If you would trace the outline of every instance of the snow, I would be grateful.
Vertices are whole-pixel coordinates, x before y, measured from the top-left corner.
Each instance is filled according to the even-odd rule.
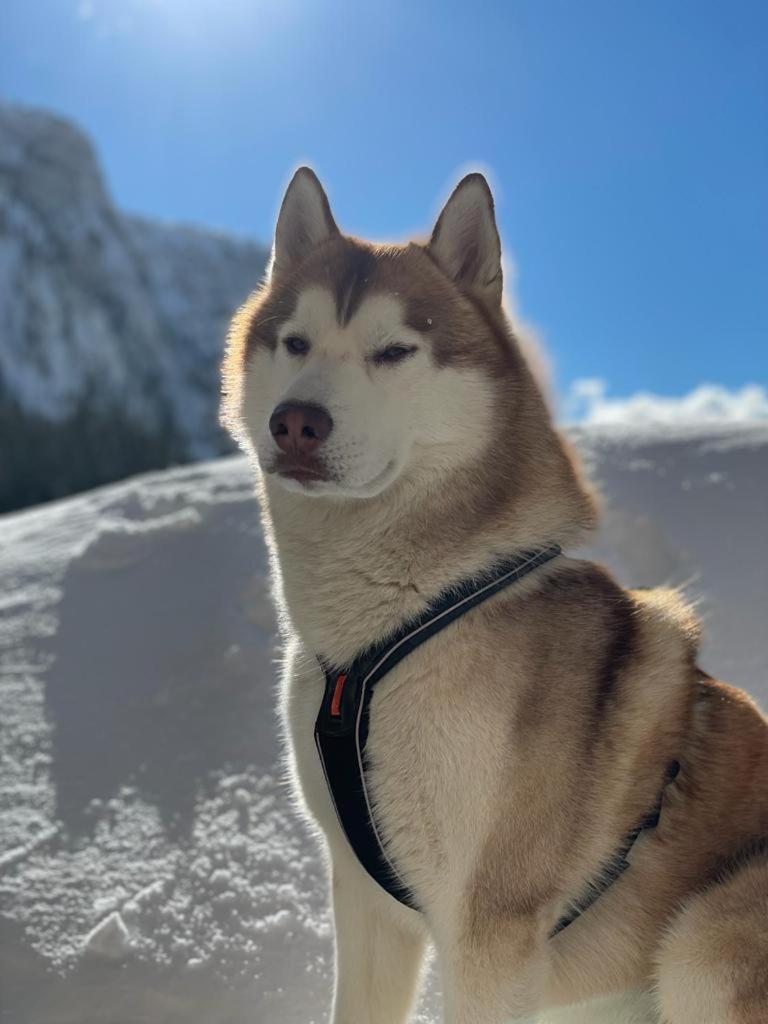
[[[277,652],[264,549],[247,463],[237,457],[151,474],[0,520],[0,1021],[16,1024],[132,1024],[139,1021],[226,1024],[327,1021],[332,969],[332,939],[324,868],[318,844],[295,812],[283,781],[274,707]],[[605,493],[605,525],[591,550],[610,563],[625,583],[686,583],[707,623],[702,665],[768,699],[768,647],[763,643],[768,599],[763,527],[768,507],[768,425],[635,428],[605,426],[579,429],[572,434]],[[422,1024],[438,1020],[439,997],[432,979],[416,1016]]]
[[[129,932],[122,917],[119,912],[114,911],[95,926],[85,938],[83,946],[84,954],[117,960],[122,959],[129,950],[131,943]]]

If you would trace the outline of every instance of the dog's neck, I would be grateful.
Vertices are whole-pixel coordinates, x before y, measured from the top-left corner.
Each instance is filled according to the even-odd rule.
[[[484,479],[477,469],[459,471],[429,488],[421,475],[407,476],[374,499],[346,499],[312,498],[287,492],[274,478],[261,478],[260,497],[279,603],[292,629],[307,650],[339,665],[348,663],[357,653],[424,609],[426,604],[449,585],[487,569],[500,557],[558,542],[564,546],[578,541],[593,523],[593,506],[555,432],[549,451],[537,450],[536,469],[521,488],[514,479],[501,489],[498,480]]]

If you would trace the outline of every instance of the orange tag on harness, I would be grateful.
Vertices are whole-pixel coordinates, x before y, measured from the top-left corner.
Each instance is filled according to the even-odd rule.
[[[331,701],[330,712],[331,717],[337,718],[341,717],[341,702],[344,688],[347,678],[346,674],[340,674],[336,680]]]

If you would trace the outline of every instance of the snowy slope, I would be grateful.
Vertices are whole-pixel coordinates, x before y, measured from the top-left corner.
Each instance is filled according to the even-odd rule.
[[[262,541],[246,463],[237,457],[141,477],[45,507],[0,519],[0,1021],[4,1024],[319,1023],[327,1019],[332,942],[323,869],[316,844],[293,813],[281,781],[273,704],[275,644]],[[606,522],[595,547],[626,582],[688,582],[708,622],[702,665],[751,689],[768,703],[768,576],[763,531],[768,505],[768,426],[621,434],[618,428],[582,429],[575,438],[606,493]],[[418,1013],[421,1022],[437,1020],[438,996],[431,987]]]
[[[217,426],[218,369],[227,321],[261,276],[267,252],[261,246],[211,231],[153,222],[124,214],[114,207],[88,139],[70,122],[44,112],[0,103],[0,427],[6,440],[0,472],[0,511],[63,494],[140,469],[217,454],[227,449]],[[37,451],[34,462],[26,458],[30,446]],[[120,431],[118,443],[107,443]]]

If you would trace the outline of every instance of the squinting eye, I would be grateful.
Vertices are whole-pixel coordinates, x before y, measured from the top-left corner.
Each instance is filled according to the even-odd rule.
[[[283,343],[288,352],[293,355],[304,355],[310,350],[310,343],[305,339],[299,336],[289,336],[284,339]]]
[[[417,351],[417,347],[400,344],[394,344],[375,353],[373,357],[374,363],[378,365],[398,363]]]

